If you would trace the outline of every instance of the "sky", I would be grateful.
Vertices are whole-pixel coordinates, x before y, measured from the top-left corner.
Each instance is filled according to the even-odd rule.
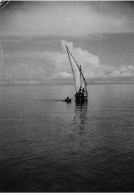
[[[14,1],[8,3],[0,12],[0,82],[14,82],[18,83],[23,82],[59,82],[63,82],[67,83],[72,81],[72,73],[65,46],[67,44],[71,52],[79,64],[81,64],[84,75],[88,82],[134,82],[134,3],[127,1],[67,1],[50,1],[38,2]]]

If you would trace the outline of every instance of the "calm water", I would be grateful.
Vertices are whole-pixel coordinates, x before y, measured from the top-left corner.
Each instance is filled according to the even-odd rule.
[[[74,93],[74,87],[70,85],[66,86],[0,86],[0,191],[8,192],[91,192],[134,191],[134,85],[88,85],[89,96],[88,103],[81,105],[75,103],[74,97],[71,104],[66,103],[61,100],[68,96],[73,97]]]

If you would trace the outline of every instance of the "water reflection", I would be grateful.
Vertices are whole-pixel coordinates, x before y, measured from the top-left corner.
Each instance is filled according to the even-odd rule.
[[[80,134],[84,132],[82,131],[84,131],[86,127],[87,117],[87,111],[88,101],[84,101],[82,102],[76,102],[75,105],[75,114],[74,121],[75,125],[79,128],[80,132],[79,132]]]

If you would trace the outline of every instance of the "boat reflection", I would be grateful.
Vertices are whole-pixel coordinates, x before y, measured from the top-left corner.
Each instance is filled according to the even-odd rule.
[[[82,134],[86,127],[87,117],[87,111],[88,101],[84,101],[80,102],[75,102],[75,113],[74,122],[76,127],[77,125],[77,127],[79,130],[79,134]]]

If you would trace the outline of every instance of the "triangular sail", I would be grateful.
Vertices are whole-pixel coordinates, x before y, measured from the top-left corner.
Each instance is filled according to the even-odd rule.
[[[80,88],[82,89],[86,89],[87,84],[82,72],[80,64],[79,66],[78,64],[72,55],[67,46],[66,45],[68,55],[72,70],[74,78],[74,83],[76,91],[77,93],[80,89]]]

